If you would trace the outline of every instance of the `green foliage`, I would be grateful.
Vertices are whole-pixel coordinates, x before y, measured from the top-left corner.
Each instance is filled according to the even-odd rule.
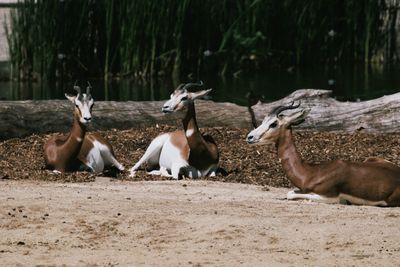
[[[383,1],[371,0],[326,1],[316,0],[301,1],[293,0],[153,0],[95,0],[81,1],[71,0],[59,1],[37,0],[25,0],[12,12],[10,30],[7,34],[9,44],[13,70],[13,76],[22,79],[70,79],[85,75],[109,78],[113,76],[144,77],[166,74],[182,75],[192,73],[196,75],[202,72],[215,72],[224,73],[278,66],[288,67],[290,66],[344,61],[348,62],[363,61],[367,62],[384,47],[381,14],[386,11]]]

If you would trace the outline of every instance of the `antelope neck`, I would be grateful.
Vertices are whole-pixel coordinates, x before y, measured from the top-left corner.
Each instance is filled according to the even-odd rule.
[[[203,137],[198,128],[195,113],[194,103],[189,103],[187,111],[185,118],[182,120],[184,128],[185,134],[189,149],[189,156],[188,161],[189,165],[193,166],[200,170],[205,170],[214,164],[218,163],[218,153],[215,147],[212,145]]]
[[[195,137],[199,135],[200,135],[201,138],[201,135],[199,131],[197,123],[196,118],[194,103],[192,102],[188,104],[188,108],[185,116],[183,120],[182,121],[185,133],[188,139],[189,145],[190,147],[190,139],[195,139],[191,137]],[[188,132],[192,132],[191,133],[188,137]]]
[[[306,179],[308,175],[308,167],[306,163],[304,163],[299,154],[293,141],[292,130],[289,126],[289,128],[284,128],[279,131],[281,131],[277,142],[278,156],[281,162],[286,174],[295,186],[303,190]]]
[[[85,136],[86,130],[86,126],[81,123],[80,124],[78,113],[77,115],[75,111],[74,116],[73,125],[69,135],[63,146],[63,148],[66,154],[70,154],[72,158],[73,157],[76,157],[79,153]]]

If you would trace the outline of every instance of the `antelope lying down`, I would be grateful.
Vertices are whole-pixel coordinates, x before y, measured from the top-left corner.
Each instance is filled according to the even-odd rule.
[[[204,85],[201,83],[199,84],[190,83],[186,84],[182,84],[171,94],[170,99],[164,105],[162,109],[163,113],[176,113],[181,116],[184,130],[179,130],[169,133],[165,133],[160,135],[153,140],[142,157],[130,170],[130,176],[134,176],[139,167],[146,162],[152,170],[150,174],[172,177],[177,180],[180,176],[195,178],[206,176],[215,176],[218,168],[219,154],[217,146],[213,139],[209,136],[203,136],[199,130],[196,119],[195,111],[194,100],[203,97],[209,93],[211,89],[194,92],[188,92],[188,88]]]
[[[325,162],[318,164],[306,163],[301,159],[293,141],[291,126],[302,123],[308,112],[304,110],[296,112],[286,116],[280,112],[290,109],[296,109],[300,105],[294,106],[293,103],[289,106],[280,106],[273,110],[264,120],[260,126],[249,133],[246,140],[250,144],[255,144],[272,143],[276,145],[279,158],[288,177],[295,186],[300,189],[296,191],[290,191],[287,195],[287,199],[307,199],[320,202],[329,203],[338,203],[342,200],[358,205],[387,206],[400,206],[400,168],[392,163],[380,158],[370,158],[363,162],[352,162],[340,160]]]
[[[102,172],[105,167],[110,167],[114,166],[121,171],[125,169],[116,159],[110,143],[96,133],[86,134],[86,129],[91,120],[91,111],[94,104],[94,101],[90,93],[90,84],[85,93],[82,94],[79,86],[73,86],[77,93],[76,97],[65,94],[66,98],[72,102],[75,106],[73,124],[72,128],[68,136],[52,136],[46,143],[44,147],[45,163],[47,169],[63,172],[70,171],[84,171]]]

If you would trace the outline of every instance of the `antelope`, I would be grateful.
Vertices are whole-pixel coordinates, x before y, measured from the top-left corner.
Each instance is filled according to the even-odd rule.
[[[385,206],[400,206],[400,167],[382,158],[369,158],[362,162],[353,162],[342,160],[338,160],[323,162],[319,164],[304,162],[301,158],[294,143],[292,133],[292,127],[301,123],[305,120],[308,110],[301,110],[288,115],[281,114],[282,111],[296,109],[300,104],[296,105],[292,102],[290,106],[280,106],[271,111],[265,118],[260,126],[249,133],[246,140],[250,144],[275,144],[280,161],[287,176],[290,180],[299,190],[289,191],[286,198],[290,200],[303,199],[326,203],[348,203],[358,205]]]
[[[97,133],[92,133],[86,134],[87,126],[92,120],[91,112],[94,104],[94,101],[90,93],[90,83],[86,89],[86,93],[81,93],[80,87],[75,85],[74,88],[77,92],[76,96],[65,94],[66,98],[75,105],[72,128],[69,134],[65,136],[54,135],[44,144],[44,151],[46,168],[58,172],[85,171],[90,171],[98,173],[102,172],[105,167],[116,167],[119,171],[123,171],[124,167],[119,163],[115,157],[113,149],[110,143]]]
[[[198,127],[196,119],[194,100],[205,96],[213,89],[209,89],[196,92],[188,92],[189,88],[203,86],[202,82],[198,83],[189,83],[179,85],[175,91],[170,95],[170,99],[166,102],[162,108],[162,113],[176,113],[182,120],[184,130],[177,130],[173,132],[161,134],[152,141],[144,154],[140,159],[130,170],[130,176],[133,177],[140,166],[146,161],[151,170],[150,174],[166,176],[176,179],[183,176],[185,177],[196,178],[207,176],[215,176],[218,169],[219,154],[217,146],[213,139],[207,135],[202,135]]]

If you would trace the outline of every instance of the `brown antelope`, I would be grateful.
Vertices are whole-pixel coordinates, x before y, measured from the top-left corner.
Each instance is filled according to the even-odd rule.
[[[202,84],[189,83],[187,84],[182,84],[171,94],[170,99],[163,105],[162,112],[167,113],[176,113],[181,115],[184,130],[177,130],[173,132],[161,134],[152,141],[142,157],[130,170],[131,174],[130,176],[134,176],[136,171],[143,163],[147,162],[150,168],[154,170],[149,173],[151,174],[169,176],[177,179],[182,176],[193,178],[208,176],[215,176],[218,168],[219,154],[217,146],[211,137],[206,135],[202,135],[198,127],[196,119],[194,100],[207,95],[211,89],[194,92],[188,92],[189,88],[204,85]],[[153,169],[160,168],[157,170]]]
[[[290,181],[300,190],[290,191],[287,195],[287,199],[305,199],[327,203],[339,203],[343,201],[358,205],[387,206],[400,206],[400,168],[392,163],[380,158],[369,158],[363,162],[354,162],[339,160],[324,162],[319,164],[307,163],[302,160],[296,149],[293,139],[291,126],[299,124],[303,122],[308,111],[304,110],[298,111],[286,116],[280,113],[285,110],[296,109],[299,105],[294,106],[293,103],[288,106],[280,106],[276,108],[267,116],[259,127],[251,131],[247,137],[248,144],[264,144],[271,143],[276,145],[279,158],[286,173]]]
[[[86,134],[87,126],[90,122],[92,118],[91,113],[94,101],[90,93],[90,83],[85,93],[82,94],[79,86],[73,86],[77,93],[76,97],[65,94],[66,98],[72,102],[75,106],[72,130],[67,136],[53,136],[48,140],[44,146],[44,151],[46,168],[52,170],[60,172],[85,170],[98,173],[103,171],[104,167],[115,167],[122,172],[124,168],[116,159],[111,144],[98,134],[94,133]]]

